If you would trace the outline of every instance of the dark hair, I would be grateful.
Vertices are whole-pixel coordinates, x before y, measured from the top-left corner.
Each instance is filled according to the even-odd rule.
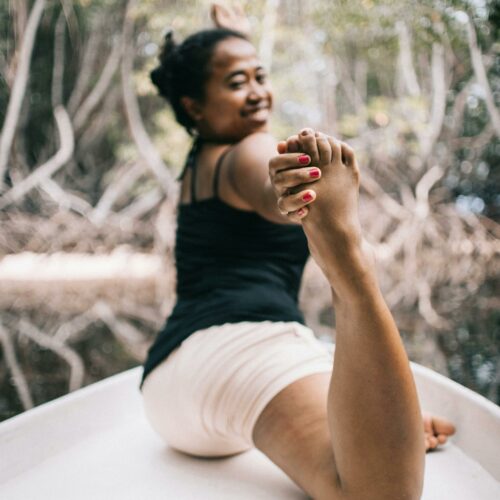
[[[246,36],[239,32],[227,29],[211,29],[198,32],[188,37],[182,44],[178,45],[174,42],[172,30],[166,33],[164,43],[159,56],[160,65],[150,73],[151,79],[163,97],[170,102],[175,114],[176,119],[192,136],[195,125],[194,120],[189,116],[181,102],[181,97],[186,96],[199,100],[204,99],[204,86],[210,75],[210,62],[217,44],[225,39],[233,37],[248,40]]]

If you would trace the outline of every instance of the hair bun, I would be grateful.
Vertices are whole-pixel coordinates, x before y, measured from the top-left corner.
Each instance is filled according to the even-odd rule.
[[[173,29],[167,29],[164,35],[164,39],[159,58],[161,64],[167,64],[169,58],[177,47],[177,45],[174,40]]]
[[[189,134],[194,135],[197,124],[193,118],[187,111],[182,100],[184,96],[200,101],[205,97],[205,86],[211,74],[211,59],[218,43],[229,38],[240,38],[246,40],[245,36],[235,31],[224,29],[203,30],[190,36],[179,45],[175,42],[172,29],[169,28],[162,33],[162,45],[158,55],[158,65],[150,74],[152,82],[157,88],[159,92],[171,105],[178,123],[185,127]]]
[[[171,73],[172,59],[174,58],[175,50],[177,46],[173,38],[173,30],[168,28],[163,36],[163,42],[159,56],[159,66],[152,70],[150,74],[151,80],[158,89],[160,94],[168,100],[170,97],[172,84],[171,79]]]
[[[153,83],[164,97],[168,98],[168,94],[167,90],[168,86],[168,80],[166,77],[164,70],[162,66],[158,66],[150,72],[150,76]]]

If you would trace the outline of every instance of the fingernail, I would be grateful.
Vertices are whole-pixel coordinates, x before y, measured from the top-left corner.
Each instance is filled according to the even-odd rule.
[[[301,164],[308,164],[310,161],[310,157],[307,155],[302,155],[298,157],[298,162]]]
[[[306,136],[308,133],[308,129],[304,129],[303,130],[302,129],[300,133],[302,136]]]
[[[313,198],[312,194],[309,192],[307,192],[302,198],[302,200],[307,202],[308,201],[312,200]]]
[[[314,178],[318,178],[320,175],[320,170],[318,169],[313,169],[309,171],[309,173],[310,177]]]
[[[300,208],[297,212],[297,215],[301,217],[304,215],[305,211],[302,207],[301,210]]]

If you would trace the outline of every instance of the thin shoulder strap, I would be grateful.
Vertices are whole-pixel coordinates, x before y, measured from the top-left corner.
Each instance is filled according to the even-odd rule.
[[[196,202],[196,174],[196,163],[195,158],[191,166],[191,203]]]
[[[180,181],[184,178],[188,168],[191,168],[192,173],[191,176],[191,202],[196,201],[195,191],[196,173],[196,158],[201,147],[202,143],[202,139],[199,137],[197,137],[194,142],[188,155],[183,169],[177,180]]]
[[[222,165],[224,159],[227,155],[231,148],[232,147],[228,147],[219,157],[216,164],[214,173],[212,189],[214,198],[218,198],[218,185],[221,165]]]

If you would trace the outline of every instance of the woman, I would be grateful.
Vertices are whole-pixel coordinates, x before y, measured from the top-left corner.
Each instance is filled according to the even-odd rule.
[[[178,122],[196,137],[183,172],[178,219],[176,253],[178,298],[174,310],[150,350],[145,365],[142,388],[146,413],[153,427],[175,449],[198,456],[225,456],[258,447],[313,498],[417,498],[421,490],[425,433],[428,449],[444,442],[453,429],[449,422],[426,415],[424,433],[412,375],[396,328],[377,286],[372,262],[363,245],[357,216],[358,174],[354,153],[345,145],[307,129],[278,146],[280,155],[276,157],[277,142],[266,132],[272,105],[272,89],[252,45],[242,33],[220,29],[199,32],[177,47],[168,34],[159,67],[151,73],[153,81],[172,106]],[[296,306],[300,280],[309,248],[331,284],[337,320],[337,344],[333,374],[331,356],[317,341]]]

